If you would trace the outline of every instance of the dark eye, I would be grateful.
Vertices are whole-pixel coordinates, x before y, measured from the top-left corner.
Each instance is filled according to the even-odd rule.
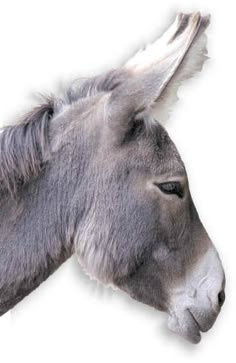
[[[166,194],[174,194],[178,196],[179,198],[183,198],[184,194],[183,188],[180,182],[176,182],[175,181],[171,182],[166,182],[157,184],[157,185],[162,192]]]

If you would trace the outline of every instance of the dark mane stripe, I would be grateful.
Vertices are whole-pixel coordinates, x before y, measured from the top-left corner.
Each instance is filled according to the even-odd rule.
[[[21,122],[13,126],[3,128],[0,134],[0,193],[7,191],[15,198],[19,186],[29,182],[31,178],[36,177],[42,169],[44,161],[50,151],[49,144],[49,122],[52,117],[60,113],[64,107],[78,101],[83,98],[93,96],[101,92],[107,92],[112,90],[120,84],[126,77],[126,73],[122,70],[113,70],[99,76],[90,78],[77,80],[71,86],[67,88],[62,98],[47,98],[45,103],[35,108],[23,118]]]
[[[122,69],[115,69],[105,73],[98,76],[87,78],[80,78],[72,82],[72,83],[66,90],[64,94],[62,99],[56,99],[56,108],[58,112],[66,105],[71,104],[78,101],[83,98],[90,97],[102,92],[109,92],[121,84],[127,77],[127,72]]]
[[[30,113],[26,114],[21,122],[13,126],[5,127],[0,134],[0,192],[8,191],[12,197],[16,196],[17,191],[19,186],[28,182],[33,177],[37,176],[41,171],[46,155],[50,154],[49,143],[49,123],[54,111],[54,103],[52,99],[48,99],[45,103],[33,109]]]

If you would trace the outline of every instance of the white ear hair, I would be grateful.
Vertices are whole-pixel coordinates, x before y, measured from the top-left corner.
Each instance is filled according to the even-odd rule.
[[[193,76],[195,72],[200,71],[207,57],[206,42],[207,38],[204,32],[209,23],[209,16],[203,17],[199,13],[187,14],[179,13],[174,22],[161,37],[141,51],[134,55],[123,67],[130,71],[132,75],[137,76],[142,74],[144,75],[153,70],[159,76],[158,80],[159,86],[159,93],[155,101],[150,104],[151,111],[158,120],[163,122],[168,118],[172,105],[178,100],[177,91],[182,81]]]
[[[207,37],[205,33],[201,32],[189,50],[176,72],[168,83],[158,99],[153,105],[152,115],[160,122],[165,122],[169,117],[172,110],[173,106],[178,100],[178,89],[183,81],[193,77],[196,73],[201,71],[203,66],[205,62],[209,57],[207,55]]]

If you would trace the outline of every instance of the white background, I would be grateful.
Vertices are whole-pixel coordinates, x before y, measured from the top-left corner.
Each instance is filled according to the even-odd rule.
[[[236,289],[236,267],[235,212],[236,201],[235,142],[236,135],[235,104],[236,55],[235,28],[236,21],[234,1],[199,0],[159,1],[74,1],[70,0],[56,1],[8,0],[0,4],[0,98],[1,102],[0,113],[1,125],[15,120],[33,104],[32,93],[55,91],[60,83],[74,77],[96,74],[121,64],[139,48],[156,37],[169,23],[175,12],[199,10],[212,15],[212,22],[208,32],[208,48],[211,59],[206,64],[202,72],[182,86],[179,92],[180,100],[166,126],[181,154],[187,168],[193,197],[202,220],[217,248],[223,261],[227,278],[226,301],[221,314],[212,330],[203,335],[201,344],[194,346],[166,330],[166,315],[134,301],[121,292],[114,292],[91,281],[81,270],[74,257],[12,311],[0,319],[0,360],[5,363],[12,362],[122,362],[210,362],[235,361]]]

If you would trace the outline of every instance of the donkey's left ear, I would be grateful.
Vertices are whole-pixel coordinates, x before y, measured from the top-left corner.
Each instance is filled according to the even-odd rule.
[[[180,85],[184,80],[193,77],[195,73],[201,71],[205,60],[208,59],[206,46],[207,42],[207,37],[204,32],[210,21],[210,16],[201,17],[199,13],[193,14],[185,14],[179,13],[176,18],[175,21],[159,39],[134,55],[123,67],[133,73],[133,75],[144,74],[152,69],[159,73],[159,94],[155,101],[151,106],[154,114],[158,121],[165,121],[168,117],[173,105],[178,99],[177,92]],[[190,21],[195,15],[195,26],[190,27]]]

